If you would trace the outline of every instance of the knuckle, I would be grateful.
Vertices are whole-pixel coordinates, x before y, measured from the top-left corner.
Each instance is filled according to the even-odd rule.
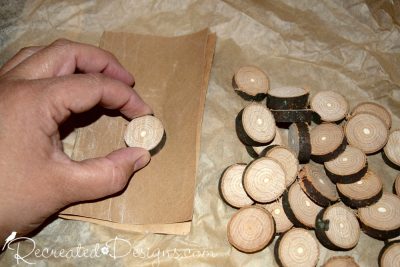
[[[67,46],[73,43],[72,42],[72,41],[69,40],[64,38],[60,38],[56,40],[50,45],[53,46]]]

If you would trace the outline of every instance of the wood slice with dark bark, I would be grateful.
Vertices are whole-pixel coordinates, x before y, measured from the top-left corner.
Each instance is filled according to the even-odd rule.
[[[367,113],[372,114],[378,117],[384,121],[388,129],[390,129],[392,124],[392,118],[390,112],[383,106],[379,104],[372,102],[362,102],[357,105],[357,106],[353,108],[351,115],[354,115],[362,113]]]
[[[392,132],[391,132],[388,138],[388,141],[384,148],[384,154],[387,159],[392,163],[398,167],[400,167],[400,130],[396,130]]]
[[[379,267],[400,267],[400,241],[398,240],[396,241],[388,242],[381,250],[378,257],[378,261]]]
[[[285,143],[282,136],[281,130],[277,127],[276,127],[274,140],[266,145],[260,146],[250,146],[246,145],[246,149],[250,156],[254,158],[258,158],[261,154],[261,153],[266,147],[276,145],[284,145]]]
[[[288,87],[272,88],[268,91],[267,96],[267,107],[271,109],[277,110],[296,109],[303,109],[308,106],[309,90],[304,88],[290,86]]]
[[[304,193],[299,184],[296,182],[291,185],[290,189],[283,194],[282,201],[285,212],[288,217],[296,227],[301,227],[309,229],[315,228],[315,224],[317,215],[323,208],[315,203]]]
[[[361,113],[351,117],[346,123],[344,128],[347,141],[350,145],[357,147],[364,151],[364,153],[369,154],[375,153],[384,147],[387,142],[389,134],[385,124],[381,119],[373,115],[365,113]]]
[[[361,149],[348,145],[343,153],[342,153],[332,160],[324,163],[326,173],[329,178],[335,183],[353,183],[359,181],[366,173],[368,168],[367,157]]]
[[[230,244],[240,251],[247,253],[252,253],[257,252],[265,248],[273,239],[275,235],[275,223],[273,217],[268,211],[261,207],[255,206],[250,206],[248,207],[243,207],[233,215],[228,224],[227,233],[228,240]]]
[[[279,266],[313,267],[317,265],[319,259],[320,251],[318,243],[314,236],[308,231],[304,229],[298,228],[293,228],[281,236],[277,241],[275,245],[274,251],[275,259]]]
[[[253,66],[244,66],[239,69],[234,75],[232,81],[232,85],[236,93],[244,99],[248,101],[261,101],[265,98],[267,93],[269,89],[269,81],[267,76],[260,68]]]
[[[270,212],[274,219],[276,228],[276,233],[279,234],[283,233],[287,231],[293,227],[293,224],[289,219],[284,211],[281,198],[280,199],[274,202],[267,204],[260,204],[261,206]]]
[[[312,128],[310,132],[311,148],[311,157],[313,161],[321,163],[327,161],[331,160],[335,158],[345,150],[346,146],[346,140],[342,126],[332,123],[323,123]]]
[[[243,144],[253,146],[261,146],[267,144],[273,140],[275,136],[275,132],[276,128],[275,121],[271,112],[264,105],[256,103],[252,103],[239,112],[236,118],[236,131],[239,138]]]
[[[396,193],[399,197],[400,195],[400,175],[398,175],[397,178],[396,177],[393,187],[395,195]]]
[[[299,163],[297,158],[292,151],[285,147],[281,146],[276,146],[269,149],[264,156],[272,158],[278,161],[282,166],[284,170],[286,175],[285,182],[285,186],[287,187],[291,185],[295,180],[297,177],[298,172],[300,168]]]
[[[246,167],[246,164],[234,164],[225,169],[220,179],[219,187],[219,191],[222,198],[227,204],[235,208],[239,208],[251,205],[255,203],[246,193],[243,187],[243,173]]]
[[[318,239],[326,248],[333,250],[349,250],[355,247],[358,243],[361,230],[357,218],[352,210],[341,203],[337,203],[321,211],[317,218],[315,231]]]
[[[393,238],[400,234],[400,200],[399,196],[387,192],[383,192],[382,196],[379,201],[372,205],[358,209],[358,215],[363,231],[370,236],[377,239],[381,240],[385,240]]]
[[[154,116],[150,115],[146,115],[141,117],[135,118],[129,123],[125,131],[124,139],[126,144],[130,147],[138,147],[143,148],[149,151],[151,155],[156,154],[164,145],[166,140],[166,136],[164,128],[162,123],[159,119]]]
[[[254,201],[261,203],[266,203],[274,201],[278,199],[283,193],[285,189],[285,178],[286,174],[281,164],[277,160],[270,158],[262,157],[249,163],[244,172],[243,177],[243,185],[246,192]]]
[[[292,123],[303,122],[310,123],[313,117],[313,111],[310,109],[295,109],[293,110],[271,110],[277,123]]]
[[[381,198],[383,191],[383,184],[381,178],[370,170],[358,181],[353,183],[348,184],[344,184],[338,183],[336,184],[339,195],[343,203],[352,208],[359,208],[371,205],[377,202]]]
[[[288,140],[288,147],[294,152],[298,159],[300,163],[306,163],[309,161],[311,153],[311,148],[309,128],[307,124],[305,123],[294,123],[289,126]]]
[[[359,266],[356,262],[353,257],[349,256],[334,256],[330,258],[329,258],[322,267],[359,267]]]
[[[323,168],[315,164],[309,163],[304,166],[299,173],[299,183],[302,189],[307,195],[310,198],[316,203],[321,206],[326,207],[332,204],[337,201],[339,197],[335,186],[327,176]]]
[[[320,91],[311,98],[310,104],[311,108],[318,116],[319,120],[327,122],[334,122],[339,121],[345,118],[349,110],[349,105],[345,98],[340,94],[334,91]]]

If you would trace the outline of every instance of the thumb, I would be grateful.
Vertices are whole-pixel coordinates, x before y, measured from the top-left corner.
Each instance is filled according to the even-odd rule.
[[[150,155],[148,151],[141,148],[124,148],[113,152],[104,157],[86,160],[79,162],[73,162],[74,166],[70,169],[72,176],[68,178],[67,195],[66,193],[67,202],[71,203],[80,201],[97,199],[103,197],[119,192],[126,186],[132,174],[147,165],[150,160]]]

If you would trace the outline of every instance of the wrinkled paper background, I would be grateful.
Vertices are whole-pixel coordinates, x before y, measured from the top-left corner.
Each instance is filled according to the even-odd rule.
[[[22,257],[33,249],[76,249],[83,248],[96,251],[107,243],[109,247],[108,256],[98,253],[98,257],[45,258],[32,255],[24,259],[42,266],[58,264],[64,266],[76,265],[206,266],[276,266],[273,256],[273,244],[261,252],[249,255],[238,252],[228,244],[226,236],[226,224],[235,210],[225,205],[220,199],[217,188],[219,176],[225,167],[236,162],[248,162],[250,158],[236,136],[234,128],[234,117],[245,104],[232,90],[231,79],[235,70],[245,64],[257,65],[266,71],[273,87],[288,85],[309,87],[312,94],[319,90],[335,90],[344,94],[353,108],[359,101],[374,100],[390,109],[393,116],[393,129],[400,128],[400,2],[396,0],[390,1],[357,0],[341,1],[318,0],[298,1],[294,0],[274,1],[207,0],[191,1],[176,0],[164,1],[137,0],[95,1],[0,1],[0,65],[7,60],[21,48],[30,45],[46,44],[61,37],[97,45],[104,30],[119,31],[169,36],[187,34],[208,27],[217,34],[217,46],[207,96],[203,123],[200,158],[192,230],[188,236],[174,236],[130,233],[88,223],[58,219],[50,223],[30,240],[20,243],[19,252]],[[384,243],[362,234],[358,247],[348,252],[338,252],[330,251],[321,246],[320,265],[331,255],[352,255],[361,266],[377,266],[377,256]],[[391,190],[391,185],[399,172],[383,164],[380,153],[369,157],[370,168],[382,176],[386,190]],[[8,250],[0,255],[0,265],[16,264],[15,251]],[[64,142],[66,151],[72,150],[74,135]]]

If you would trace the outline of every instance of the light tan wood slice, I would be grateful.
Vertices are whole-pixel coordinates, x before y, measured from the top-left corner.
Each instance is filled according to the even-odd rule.
[[[275,202],[273,202],[269,204],[260,204],[260,205],[270,212],[274,219],[276,226],[276,233],[283,233],[289,230],[289,229],[293,227],[293,223],[289,220],[283,208],[281,199],[280,199]]]
[[[354,115],[362,113],[369,113],[374,115],[378,117],[384,121],[388,129],[390,129],[392,124],[392,118],[390,112],[383,106],[379,104],[372,102],[363,102],[358,104],[358,105],[354,107],[351,114]]]
[[[291,185],[297,177],[297,176],[300,166],[297,158],[293,152],[287,148],[282,146],[277,146],[272,148],[267,152],[265,156],[268,157],[272,158],[278,161],[282,166],[284,170],[286,175],[285,182],[285,186],[287,187]]]
[[[383,194],[379,201],[372,205],[367,207],[359,208],[358,211],[358,216],[365,232],[375,238],[382,239],[382,240],[396,237],[399,233],[400,227],[400,199],[397,195],[387,192],[383,192]]]
[[[279,162],[274,159],[265,157],[262,157],[251,162],[247,167],[244,173],[243,180],[243,185],[245,190],[250,197],[254,200],[261,203],[266,203],[271,202],[277,200],[281,196],[285,189],[285,179],[286,175],[284,170],[282,166]]]
[[[285,145],[285,141],[284,140],[281,132],[282,130],[277,127],[276,126],[275,135],[275,136],[272,142],[267,145],[263,146],[253,146],[252,148],[258,156],[267,146],[274,145]]]
[[[242,208],[232,216],[228,224],[227,231],[228,240],[230,244],[240,251],[248,253],[251,253],[259,251],[265,248],[272,240],[275,234],[275,227],[273,217],[268,211],[261,207],[255,206],[251,206]]]
[[[260,68],[253,66],[243,66],[234,74],[233,83],[234,89],[244,93],[251,97],[252,96],[254,97],[261,94],[265,96],[269,89],[269,81],[267,76]]]
[[[312,128],[310,132],[311,150],[311,154],[318,157],[318,155],[322,157],[326,155],[332,154],[341,147],[344,142],[345,137],[344,132],[342,126],[332,123],[323,123]]]
[[[320,253],[318,242],[310,232],[304,229],[298,228],[293,228],[293,229],[284,234],[282,238],[279,242],[276,255],[281,266],[309,267],[316,266],[318,262]]]
[[[324,267],[359,267],[359,266],[356,262],[353,257],[349,256],[333,256],[327,260],[323,266]]]
[[[381,149],[386,145],[388,138],[389,133],[384,122],[376,116],[370,114],[362,113],[354,116],[349,119],[345,125],[345,133],[347,140],[347,142],[351,145],[359,148],[367,154],[375,153]]]
[[[245,171],[246,165],[244,164],[233,164],[226,169],[221,177],[220,186],[220,191],[223,198],[229,205],[236,208],[240,208],[246,206],[251,205],[255,202],[250,198],[248,196],[244,190],[242,181],[243,175],[244,169]]]
[[[391,242],[385,245],[382,249],[379,256],[379,260],[378,262],[380,267],[400,267],[400,241],[396,241],[398,242]]]
[[[396,179],[394,185],[395,192],[399,197],[400,195],[400,174],[399,174]]]
[[[309,90],[304,88],[289,86],[285,87],[273,88],[268,91],[267,96],[267,107],[274,110],[283,110],[302,109],[306,108],[308,104]]]
[[[162,123],[159,119],[154,116],[148,115],[139,117],[132,120],[128,125],[126,129],[124,138],[126,143],[129,147],[138,147],[143,148],[150,151],[156,148],[160,143],[164,135],[164,128]]]
[[[384,148],[384,152],[386,157],[394,164],[400,167],[400,130],[396,130],[392,132],[391,132],[389,136],[388,141]]]
[[[320,91],[311,98],[310,105],[312,110],[317,113],[322,121],[333,122],[341,120],[345,118],[349,110],[349,105],[345,98],[340,94],[334,91]]]

